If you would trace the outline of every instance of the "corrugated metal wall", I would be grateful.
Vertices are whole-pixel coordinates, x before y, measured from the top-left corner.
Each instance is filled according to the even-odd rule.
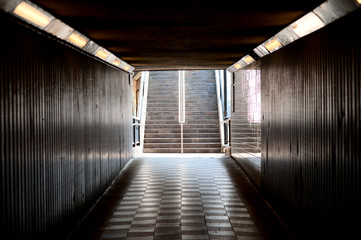
[[[299,218],[298,224],[303,224],[303,231],[307,234],[309,226],[313,223],[315,228],[321,228],[322,224],[328,225],[328,230],[331,235],[344,222],[350,222],[350,217],[360,213],[361,165],[360,153],[361,145],[360,137],[361,109],[361,74],[361,32],[355,28],[350,28],[361,20],[360,9],[353,14],[312,35],[298,41],[266,57],[262,61],[261,75],[262,81],[262,188],[268,199],[284,215],[294,219]]]
[[[248,174],[257,185],[261,188],[261,107],[261,80],[260,67],[258,63],[256,63],[248,67],[244,70],[237,71],[234,75],[233,94],[233,106],[231,126],[231,136],[232,144],[231,151],[232,157],[236,159],[241,164]]]
[[[89,209],[131,157],[131,87],[129,83],[129,74],[112,68],[48,38],[40,35],[1,16],[2,27],[1,48],[0,62],[1,72],[1,96],[0,100],[1,116],[1,191],[0,195],[1,205],[1,238],[9,234],[8,239],[38,239],[42,237],[49,239],[63,239]]]

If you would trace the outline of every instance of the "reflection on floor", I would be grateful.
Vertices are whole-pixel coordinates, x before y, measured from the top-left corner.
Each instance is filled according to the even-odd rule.
[[[178,155],[172,154],[164,155],[154,154],[132,160],[124,172],[119,177],[106,194],[73,235],[71,239],[210,239],[273,239],[289,236],[266,207],[256,191],[245,178],[245,175],[233,160],[219,155]]]

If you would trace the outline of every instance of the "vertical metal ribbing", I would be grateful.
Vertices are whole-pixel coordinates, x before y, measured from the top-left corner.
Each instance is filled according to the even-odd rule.
[[[56,239],[64,239],[90,207],[98,198],[131,157],[131,103],[131,89],[128,83],[129,74],[112,68],[13,22],[8,20],[6,16],[1,15],[0,19],[4,24],[4,29],[7,33],[0,41],[6,47],[0,56],[0,128],[1,132],[0,145],[0,233],[15,239],[30,239],[50,236]]]
[[[315,221],[329,223],[333,220],[348,219],[361,212],[360,201],[360,127],[360,50],[361,33],[357,31],[349,31],[346,27],[360,20],[360,14],[354,14],[337,22],[262,59],[262,113],[264,117],[262,121],[262,188],[269,201],[286,215],[305,216]]]

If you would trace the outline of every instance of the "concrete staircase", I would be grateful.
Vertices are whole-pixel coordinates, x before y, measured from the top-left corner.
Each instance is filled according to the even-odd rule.
[[[184,153],[220,153],[221,151],[216,94],[214,71],[186,71],[185,76],[185,87],[186,123],[183,130],[184,144],[183,143]],[[181,129],[178,120],[178,71],[155,71],[149,73],[149,82],[147,112],[144,140],[144,153],[181,153]]]
[[[185,117],[186,123],[184,126],[184,153],[221,153],[221,147],[218,114],[216,89],[215,76],[214,71],[185,71]]]
[[[232,133],[231,137],[232,141],[232,153],[261,153],[261,123],[250,123],[247,119],[247,113],[237,112],[232,112],[232,120],[231,125],[232,129]]]

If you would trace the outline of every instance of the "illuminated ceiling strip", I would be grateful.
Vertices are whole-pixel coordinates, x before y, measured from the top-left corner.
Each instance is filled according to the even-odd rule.
[[[248,65],[255,61],[255,59],[249,55],[247,55],[241,59],[243,61]]]
[[[87,52],[96,57],[108,62],[114,66],[124,70],[131,73],[134,69],[134,67],[119,59],[107,50],[101,47],[78,32],[69,26],[34,4],[28,1],[8,0],[1,4],[1,8],[2,10],[11,14],[25,21],[34,26],[51,34],[56,37],[66,41],[79,48]]]
[[[273,37],[264,43],[263,44],[264,47],[271,53],[283,47],[282,43],[275,37]]]
[[[76,32],[74,32],[68,37],[68,41],[81,48],[82,48],[87,44],[89,40],[80,34]]]
[[[259,57],[263,57],[299,39],[305,36],[322,28],[328,24],[348,14],[355,10],[359,7],[361,7],[361,0],[328,0],[316,8],[285,28],[274,36],[269,39],[257,47],[253,50],[257,55]],[[228,68],[226,69],[231,72],[235,72],[244,67],[240,65],[240,60]]]
[[[43,29],[49,25],[49,24],[53,19],[53,17],[49,14],[36,7],[29,3],[25,2],[22,2],[18,5],[17,5],[13,12],[16,16],[21,18],[29,22],[42,29]]]

